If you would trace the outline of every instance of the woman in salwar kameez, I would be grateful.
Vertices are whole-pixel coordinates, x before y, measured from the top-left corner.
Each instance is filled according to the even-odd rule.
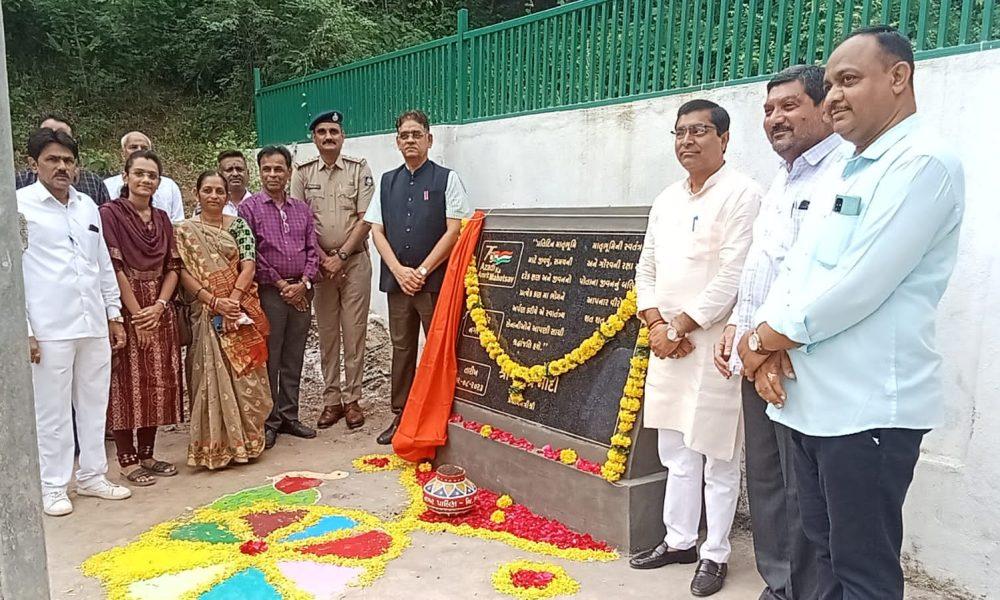
[[[104,235],[120,288],[127,341],[126,347],[113,355],[111,388],[108,409],[108,427],[114,436],[121,473],[132,484],[146,486],[155,483],[154,476],[172,476],[178,474],[174,465],[153,457],[157,426],[177,424],[182,418],[181,359],[177,320],[173,298],[176,290],[181,262],[175,246],[173,228],[167,214],[150,203],[160,181],[161,165],[157,156],[149,151],[137,151],[126,160],[121,197],[100,207]]]
[[[266,370],[268,323],[261,308],[255,282],[255,239],[245,220],[222,214],[228,195],[226,179],[214,172],[205,172],[197,180],[196,195],[201,208],[201,213],[177,226],[178,249],[184,265],[180,275],[191,326],[191,342],[186,355],[186,371],[191,410],[188,465],[217,469],[234,463],[245,463],[259,456],[264,449],[264,423],[272,405]]]

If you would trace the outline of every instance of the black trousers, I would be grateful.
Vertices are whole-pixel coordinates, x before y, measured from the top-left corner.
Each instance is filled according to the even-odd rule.
[[[792,431],[793,459],[799,493],[799,503],[804,529],[817,554],[817,600],[902,600],[904,587],[900,556],[903,531],[902,508],[918,457],[920,445],[926,430],[893,429],[877,429],[839,437],[815,437]]]
[[[767,586],[759,600],[813,600],[816,587],[816,553],[805,534],[799,510],[798,494],[792,462],[792,430],[771,420],[765,413],[767,404],[756,391],[752,382],[744,380],[742,390],[745,443],[746,480],[757,570]]]
[[[269,285],[259,287],[261,306],[269,321],[270,329],[268,340],[268,359],[267,366],[269,382],[273,403],[272,411],[264,423],[267,429],[277,430],[282,424],[298,420],[299,392],[306,344],[312,318],[311,310],[300,312],[285,302],[276,287]],[[311,302],[312,290],[308,296]]]
[[[417,363],[421,325],[426,336],[428,332],[438,296],[438,292],[419,292],[412,297],[401,292],[387,293],[390,338],[392,342],[391,389],[391,403],[392,413],[401,414],[404,408],[414,380]]]

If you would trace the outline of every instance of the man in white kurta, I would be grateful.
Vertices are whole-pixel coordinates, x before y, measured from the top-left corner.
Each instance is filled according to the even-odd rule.
[[[657,197],[650,212],[644,247],[637,267],[636,282],[640,314],[650,330],[652,356],[646,380],[643,426],[657,429],[660,460],[669,471],[664,506],[665,542],[631,559],[633,568],[656,568],[667,564],[699,562],[690,590],[697,596],[709,596],[723,587],[730,550],[728,537],[736,507],[740,483],[741,403],[739,381],[719,378],[713,363],[713,343],[722,333],[735,302],[743,263],[750,245],[762,190],[750,179],[724,163],[724,153],[729,140],[729,118],[724,109],[706,100],[693,100],[680,108],[675,126],[675,153],[689,176],[669,187]],[[696,549],[701,512],[703,475],[708,534],[699,554]]]
[[[92,199],[72,188],[78,154],[76,142],[63,132],[40,128],[28,138],[28,153],[39,180],[16,192],[18,211],[25,217],[27,245],[22,260],[44,513],[53,516],[67,515],[74,509],[66,491],[73,474],[74,459],[73,410],[79,442],[79,467],[76,473],[77,495],[121,501],[132,494],[127,488],[108,482],[104,434],[110,383],[112,350],[125,347],[125,333],[122,325],[120,293],[103,234],[98,209]]]

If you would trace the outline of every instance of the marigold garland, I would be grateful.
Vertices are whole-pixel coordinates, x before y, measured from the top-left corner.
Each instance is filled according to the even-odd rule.
[[[482,302],[476,258],[472,257],[465,276],[466,306],[475,325],[481,346],[510,381],[509,398],[512,403],[519,404],[524,400],[523,394],[528,385],[536,385],[549,378],[557,377],[578,367],[592,358],[603,348],[605,344],[623,330],[628,320],[635,316],[638,308],[635,289],[628,290],[615,312],[602,321],[593,333],[572,350],[561,357],[544,363],[528,366],[515,361],[502,347],[501,341],[489,326],[489,316]]]
[[[620,402],[616,432],[610,439],[611,447],[607,454],[607,459],[601,469],[601,476],[610,483],[618,481],[625,472],[632,439],[630,433],[634,427],[644,394],[645,379],[649,363],[649,330],[643,326],[639,332],[634,352],[630,362],[629,372]]]
[[[567,574],[564,568],[554,564],[529,561],[523,559],[503,564],[494,572],[491,579],[494,587],[497,592],[513,597],[519,600],[540,600],[561,595],[572,595],[577,593],[580,588],[579,583]]]

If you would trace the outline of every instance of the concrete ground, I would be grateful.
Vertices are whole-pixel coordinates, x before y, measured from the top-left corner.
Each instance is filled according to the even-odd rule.
[[[130,541],[150,527],[231,492],[265,483],[267,477],[291,470],[350,470],[351,459],[366,453],[384,451],[373,439],[389,419],[385,413],[373,417],[363,428],[348,433],[342,424],[321,432],[316,440],[302,440],[285,436],[257,462],[212,473],[184,466],[188,434],[180,431],[162,433],[158,443],[160,457],[180,465],[180,474],[147,488],[135,488],[133,498],[120,502],[74,497],[76,511],[68,517],[45,519],[52,598],[97,600],[105,597],[97,581],[83,576],[78,566],[92,554]],[[624,558],[611,563],[584,563],[553,559],[522,552],[501,543],[441,534],[414,533],[412,544],[369,589],[352,589],[345,598],[370,599],[424,599],[501,598],[490,585],[490,575],[500,563],[521,557],[559,563],[581,584],[580,598],[688,599],[693,565],[674,566],[652,571],[632,571]],[[394,472],[350,475],[347,479],[325,483],[321,489],[325,504],[363,509],[385,518],[397,514],[404,507],[405,497]],[[736,533],[733,540],[733,555],[725,588],[714,598],[755,600],[763,586],[753,566],[751,539],[744,533]],[[930,600],[943,597],[912,589],[909,600]]]
[[[370,329],[363,405],[369,406],[366,426],[349,432],[342,422],[309,441],[281,435],[276,446],[253,463],[213,472],[186,467],[187,427],[159,433],[156,457],[176,463],[180,475],[159,480],[154,486],[133,489],[133,498],[120,502],[74,497],[74,514],[59,518],[44,517],[52,598],[96,600],[106,598],[97,580],[84,577],[78,567],[92,554],[127,543],[156,524],[174,518],[232,492],[266,483],[268,477],[289,471],[351,471],[351,460],[363,454],[387,451],[373,440],[388,423],[388,341],[382,328],[376,326]],[[676,565],[652,571],[632,571],[624,558],[610,563],[585,563],[554,559],[520,551],[504,544],[449,534],[412,533],[412,545],[388,565],[386,573],[369,588],[349,590],[347,599],[393,599],[424,600],[502,597],[493,590],[489,577],[501,563],[520,558],[558,563],[581,584],[578,599],[618,598],[667,600],[692,598],[688,589],[694,565]],[[352,474],[346,479],[327,482],[321,488],[323,504],[366,510],[384,519],[394,516],[403,510],[406,499],[395,472]],[[757,600],[763,585],[754,567],[752,541],[746,532],[734,531],[732,560],[725,588],[713,598],[721,600]],[[320,377],[315,337],[311,335],[303,381],[301,417],[304,422],[314,425],[320,409]],[[946,596],[911,588],[906,600],[936,600]],[[108,443],[112,480],[121,481],[115,465],[113,444]]]

